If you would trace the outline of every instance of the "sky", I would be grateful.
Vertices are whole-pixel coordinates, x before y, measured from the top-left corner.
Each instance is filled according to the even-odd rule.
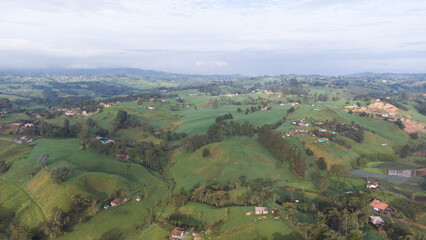
[[[92,0],[0,0],[0,69],[41,68],[90,68],[131,67],[180,73],[265,75],[286,74],[317,74],[334,75],[364,72],[426,72],[426,0],[266,0],[260,1],[248,0]]]

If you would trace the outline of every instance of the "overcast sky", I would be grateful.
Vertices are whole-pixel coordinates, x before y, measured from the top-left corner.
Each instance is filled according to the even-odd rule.
[[[268,0],[259,1],[249,0],[84,0],[0,0],[0,68],[30,68],[53,67],[80,68],[113,67],[132,67],[184,73],[236,73],[252,75],[296,73],[343,74],[368,71],[379,72],[426,72],[426,0],[420,0]]]

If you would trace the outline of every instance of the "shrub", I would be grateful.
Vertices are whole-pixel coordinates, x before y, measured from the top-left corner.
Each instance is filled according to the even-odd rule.
[[[67,177],[72,174],[72,170],[66,167],[58,167],[54,169],[50,172],[52,178],[55,183],[61,183],[65,181],[66,177]]]

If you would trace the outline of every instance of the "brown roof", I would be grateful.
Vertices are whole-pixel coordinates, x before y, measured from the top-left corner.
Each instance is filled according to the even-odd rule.
[[[170,233],[170,235],[176,235],[180,236],[184,230],[183,228],[175,227]]]
[[[375,199],[370,203],[370,205],[371,207],[376,208],[382,210],[386,210],[384,209],[388,208],[389,205],[385,203],[379,201]]]
[[[116,204],[118,204],[122,202],[127,200],[127,198],[125,197],[121,197],[123,198],[118,198],[113,200],[111,203]]]

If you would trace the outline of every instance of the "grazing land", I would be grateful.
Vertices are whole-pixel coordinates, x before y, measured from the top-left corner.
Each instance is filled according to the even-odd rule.
[[[425,76],[421,74],[366,74],[335,77],[286,75],[267,77],[254,77],[219,75],[182,75],[130,69],[114,69],[105,71],[76,70],[71,73],[30,74],[0,73],[0,239],[168,239],[172,231],[188,232],[186,239],[425,239],[426,185],[426,157]],[[386,210],[374,209],[369,205],[375,199],[389,205]],[[370,221],[370,216],[383,216],[384,225],[377,226]]]

